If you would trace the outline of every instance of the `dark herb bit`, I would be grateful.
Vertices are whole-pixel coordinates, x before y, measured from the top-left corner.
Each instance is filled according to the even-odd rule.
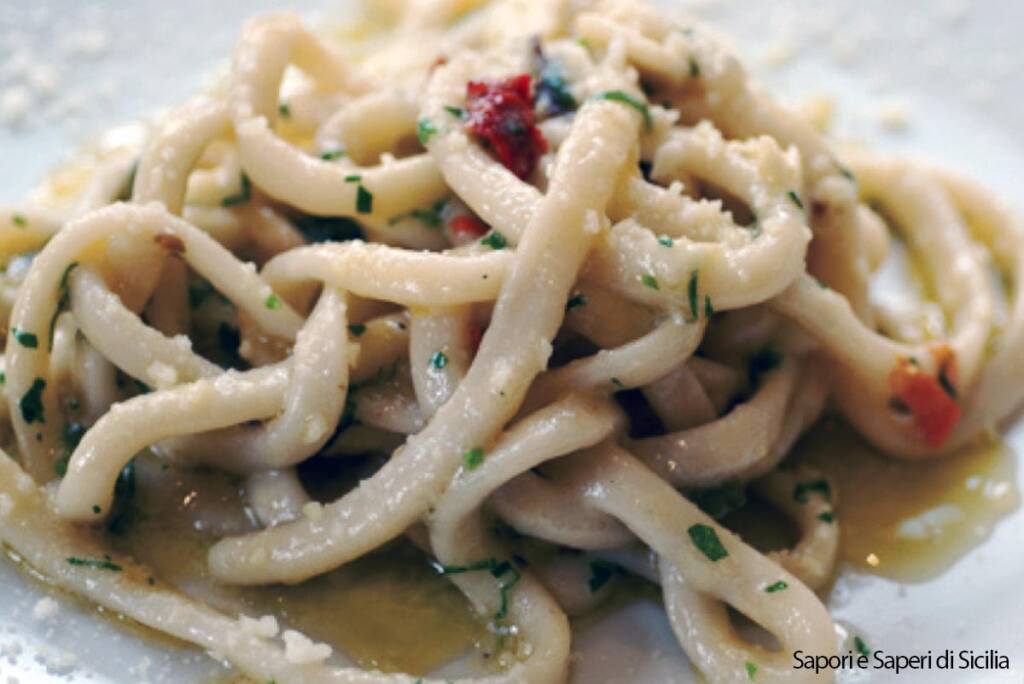
[[[689,60],[689,74],[691,78],[698,78],[701,73],[700,66],[698,62],[694,56],[690,56],[688,62]]]
[[[507,245],[507,240],[499,231],[493,231],[489,234],[480,240],[481,244],[488,246],[495,250],[499,250],[504,249]]]
[[[446,105],[444,108],[446,112],[447,112],[456,118],[461,120],[465,120],[467,115],[465,109],[456,106]]]
[[[788,588],[788,583],[783,580],[779,580],[769,585],[763,590],[767,593],[773,593],[784,590]]]
[[[854,644],[855,648],[859,654],[866,657],[871,655],[872,651],[865,642],[860,636],[854,636]]]
[[[500,580],[507,575],[507,579],[500,581],[500,607],[493,617],[497,622],[507,617],[508,599],[508,593],[518,582],[521,578],[521,574],[513,566],[509,561],[497,561],[494,557],[463,566],[446,566],[435,562],[434,567],[443,575],[459,574],[478,571],[488,571],[494,577]]]
[[[793,190],[787,192],[789,198],[796,206],[802,210],[804,210],[805,206],[801,198],[797,192]]]
[[[852,182],[856,182],[855,176],[851,170],[843,165],[836,161],[835,165],[840,174]]]
[[[535,86],[536,107],[541,114],[547,116],[557,116],[577,109],[578,104],[570,89],[559,64],[545,55],[539,38],[533,38],[533,45],[537,78]]]
[[[751,387],[756,387],[764,375],[778,368],[782,362],[782,357],[776,349],[770,345],[766,345],[759,350],[748,362],[748,381]]]
[[[448,357],[443,351],[437,351],[429,358],[429,365],[433,368],[439,370],[445,368],[448,364]]]
[[[150,586],[155,586],[157,580],[153,577],[151,576],[147,578],[147,584]]]
[[[716,562],[729,555],[727,551],[722,544],[714,528],[705,524],[697,523],[688,528],[688,533],[691,540],[696,547],[712,562]]]
[[[746,661],[745,666],[748,677],[751,681],[755,680],[756,675],[758,670],[758,666],[751,661]]]
[[[345,176],[344,181],[347,183],[358,183],[362,181],[362,176],[358,174],[352,174]]]
[[[355,337],[359,337],[363,335],[367,329],[365,324],[360,323],[356,324],[352,324],[348,325],[348,329],[351,334]]]
[[[817,517],[818,520],[831,524],[835,520],[833,512],[821,512]]]
[[[42,393],[46,386],[46,381],[41,378],[36,377],[28,390],[22,397],[19,402],[20,409],[25,422],[29,424],[36,422],[45,424],[44,407],[42,401]]]
[[[230,207],[246,203],[251,199],[252,188],[250,180],[246,174],[242,173],[240,178],[241,188],[239,193],[223,198],[222,203],[222,207]]]
[[[468,470],[473,470],[482,464],[485,457],[485,453],[483,449],[479,447],[474,447],[464,453],[463,458],[465,465]]]
[[[596,592],[608,583],[618,568],[614,564],[600,560],[590,562],[590,577],[588,581],[589,588],[592,593]]]
[[[102,508],[98,505],[93,505],[92,508],[92,512],[97,515],[101,513],[102,512]]]
[[[660,236],[657,241],[660,245],[671,248],[674,244],[674,240],[667,236]]]
[[[13,336],[18,343],[27,348],[38,348],[38,339],[35,334],[21,330],[15,326],[11,330]]]
[[[442,213],[449,200],[446,199],[442,199],[430,207],[423,209],[419,209],[413,210],[409,215],[419,220],[431,228],[440,228],[444,222]],[[395,223],[402,217],[396,217]]]
[[[114,572],[121,572],[123,568],[108,559],[96,560],[98,559],[89,559],[74,557],[69,557],[65,560],[70,565],[89,568],[106,570]]]
[[[689,498],[705,513],[716,520],[720,520],[730,513],[743,507],[747,502],[746,489],[739,480],[729,480],[714,488],[701,489],[689,493]]]
[[[614,387],[621,389],[624,389],[625,387],[624,383],[620,379],[616,377],[611,377],[610,381]]]
[[[793,496],[794,500],[802,504],[807,503],[809,494],[813,492],[819,493],[825,501],[831,502],[831,494],[830,487],[827,481],[822,479],[804,482],[800,482],[795,486]]]
[[[272,293],[265,299],[265,307],[270,310],[276,310],[282,308],[282,302],[278,296],[274,293]]]
[[[634,108],[642,114],[644,121],[646,130],[650,132],[653,128],[653,121],[647,104],[635,97],[623,91],[616,90],[614,91],[606,91],[595,96],[594,99],[599,100],[607,100],[622,103]]]
[[[417,121],[417,137],[420,143],[425,146],[429,141],[438,131],[429,119],[424,118]]]
[[[650,289],[656,290],[660,290],[660,286],[657,278],[649,274],[645,274],[641,276],[641,281],[644,286]]]
[[[25,216],[21,214],[16,213],[12,215],[11,220],[14,225],[18,227],[26,227],[28,224],[28,220]]]
[[[283,118],[287,119],[291,118],[291,112],[290,107],[287,103],[281,102],[278,108],[279,115]]]
[[[710,319],[714,313],[714,309],[709,295],[705,295],[704,304],[704,314],[706,319]]]
[[[691,273],[688,285],[688,298],[691,314],[691,320],[695,321],[699,318],[698,285],[699,271],[694,269]]]
[[[326,150],[320,154],[320,159],[326,161],[333,161],[343,157],[346,155],[345,149],[339,147]]]
[[[0,385],[5,385],[6,381],[6,373],[2,371],[0,371]]]
[[[958,397],[957,389],[947,375],[945,367],[942,367],[937,375],[937,379],[940,386],[950,398],[956,400]]]
[[[566,306],[566,312],[578,307],[584,306],[588,303],[586,297],[583,293],[577,293],[568,300]]]
[[[372,212],[373,202],[373,196],[361,183],[357,188],[357,193],[356,208],[358,213],[367,214]]]
[[[72,262],[67,266],[62,274],[58,287],[58,304],[50,322],[49,333],[49,349],[52,350],[56,320],[60,313],[68,309],[70,305],[69,278],[71,271],[78,266],[78,262]]]

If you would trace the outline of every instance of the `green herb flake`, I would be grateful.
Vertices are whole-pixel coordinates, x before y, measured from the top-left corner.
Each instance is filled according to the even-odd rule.
[[[6,383],[6,373],[2,371],[0,371],[0,385],[5,385]]]
[[[806,209],[801,198],[797,192],[793,190],[789,190],[787,194],[789,198],[796,206],[802,210]]]
[[[595,96],[594,99],[612,101],[622,103],[634,108],[642,114],[644,121],[646,130],[650,132],[653,128],[653,121],[647,104],[635,97],[621,90],[616,90],[612,91],[605,91]]]
[[[16,213],[11,216],[11,221],[15,226],[25,228],[28,224],[28,220],[23,214]]]
[[[290,106],[286,103],[283,102],[279,104],[278,111],[279,115],[283,118],[287,119],[291,118],[291,113]]]
[[[660,290],[660,286],[657,278],[649,274],[645,274],[641,276],[641,281],[644,286],[650,289],[656,290]]]
[[[658,238],[658,243],[663,246],[671,248],[674,244],[674,240],[672,238],[663,235]]]
[[[850,181],[856,183],[856,178],[853,172],[847,167],[841,164],[837,161],[834,161],[835,165],[840,174],[842,175]]]
[[[774,583],[765,587],[764,591],[767,593],[775,593],[784,590],[788,588],[788,583],[783,580],[779,580]]]
[[[368,214],[372,212],[373,202],[373,196],[361,183],[357,188],[357,195],[356,208],[358,213],[364,214]]]
[[[731,513],[743,507],[747,502],[746,490],[743,484],[737,479],[724,482],[716,487],[696,490],[687,494],[689,498],[703,511],[712,518],[719,520]]]
[[[826,523],[830,524],[834,522],[835,518],[833,513],[828,511],[820,513],[817,517],[817,519]]]
[[[582,293],[577,293],[568,300],[566,306],[566,312],[570,311],[573,309],[587,305],[587,297]]]
[[[446,112],[447,112],[456,118],[462,120],[466,120],[466,112],[463,108],[455,106],[447,105],[444,108]]]
[[[428,363],[433,368],[437,370],[444,369],[448,364],[448,357],[443,351],[436,351],[430,358]]]
[[[745,666],[748,677],[751,681],[755,680],[756,675],[758,670],[758,666],[751,661],[746,661]]]
[[[593,593],[599,590],[608,583],[614,574],[617,568],[614,564],[600,560],[590,562],[590,576],[588,582],[589,590]]]
[[[434,228],[440,228],[444,223],[442,213],[448,203],[448,199],[443,199],[428,208],[412,210],[410,216],[421,221],[429,227]],[[389,224],[393,225],[403,218],[400,216],[389,220]]]
[[[98,505],[93,505],[92,508],[92,512],[97,515],[101,513],[102,511],[101,507]]]
[[[251,181],[245,173],[242,173],[240,179],[241,189],[239,193],[226,197],[222,201],[222,207],[231,207],[243,204],[247,202],[251,199],[252,190]]]
[[[49,349],[52,350],[55,327],[57,319],[61,312],[68,309],[70,305],[69,279],[71,271],[78,266],[78,262],[72,262],[67,266],[62,274],[58,287],[58,303],[50,322],[49,331]]]
[[[706,524],[698,523],[688,528],[688,533],[691,540],[696,547],[712,562],[716,562],[728,556],[728,552],[722,544],[714,528]]]
[[[344,181],[347,183],[358,183],[362,181],[362,176],[358,174],[353,174],[345,176]]]
[[[346,152],[344,148],[339,147],[326,150],[320,154],[320,159],[326,161],[334,161],[345,156]]]
[[[66,560],[67,563],[73,566],[83,567],[106,570],[114,572],[121,572],[123,568],[108,559],[99,560],[74,557],[68,557]]]
[[[714,309],[709,295],[705,295],[704,304],[704,314],[706,319],[710,319],[714,314]]]
[[[33,349],[38,347],[38,339],[35,334],[21,330],[15,326],[11,330],[13,336],[18,343],[24,347]]]
[[[282,308],[282,302],[278,296],[274,292],[266,298],[265,303],[265,307],[270,310],[276,310]]]
[[[438,130],[429,119],[424,118],[417,121],[417,138],[422,145],[426,146],[429,141],[438,131]]]
[[[44,408],[42,401],[42,393],[46,386],[46,381],[38,377],[33,380],[32,385],[19,401],[20,408],[24,421],[29,424],[34,422],[45,423]]]
[[[688,298],[691,314],[691,318],[694,322],[699,318],[698,285],[699,271],[694,269],[691,273],[688,285]]]
[[[854,644],[855,648],[859,654],[866,657],[871,655],[872,651],[862,638],[859,636],[854,636]]]
[[[831,492],[830,487],[827,481],[823,479],[815,480],[797,483],[794,488],[793,497],[796,502],[803,504],[808,503],[809,493],[818,493],[826,502],[831,502]]]
[[[699,78],[701,74],[700,66],[698,62],[695,57],[691,56],[689,58],[689,74],[691,78]]]
[[[499,587],[500,591],[500,606],[493,619],[498,622],[507,616],[508,602],[508,593],[521,580],[521,575],[509,561],[497,561],[494,557],[463,566],[446,566],[435,562],[434,567],[443,575],[459,574],[478,571],[488,571],[495,578],[501,580]]]
[[[351,334],[355,337],[361,337],[365,332],[367,328],[365,324],[360,323],[358,324],[352,324],[348,325],[348,329]]]
[[[465,466],[468,470],[473,470],[482,464],[485,457],[485,453],[483,449],[479,447],[474,447],[464,453],[463,458]]]
[[[481,244],[488,246],[495,250],[499,250],[504,249],[507,245],[507,240],[499,231],[493,231],[480,240]]]
[[[620,379],[616,377],[612,377],[610,380],[611,384],[617,388],[624,389],[625,387],[624,383]]]

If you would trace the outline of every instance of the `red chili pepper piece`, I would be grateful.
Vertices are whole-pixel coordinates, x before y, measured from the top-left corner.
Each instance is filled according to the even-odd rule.
[[[448,227],[453,244],[463,244],[477,239],[485,235],[489,230],[487,225],[472,215],[466,214],[461,214],[452,218],[448,223]]]
[[[534,98],[531,75],[523,74],[501,81],[471,81],[467,86],[467,126],[486,147],[490,148],[500,162],[522,180],[532,175],[540,158],[548,149],[548,143],[536,125],[534,111]]]
[[[949,385],[950,380],[955,381],[955,358],[949,348],[937,348],[933,353],[940,366],[938,378],[929,375],[918,365],[909,359],[901,359],[890,374],[890,387],[896,399],[909,409],[916,425],[927,445],[933,448],[941,447],[958,422],[961,411],[955,397],[943,384]],[[940,378],[947,379],[944,384]]]

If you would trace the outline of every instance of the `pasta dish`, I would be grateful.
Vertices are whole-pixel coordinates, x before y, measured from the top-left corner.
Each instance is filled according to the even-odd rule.
[[[462,657],[474,682],[566,682],[575,627],[624,585],[656,593],[692,666],[712,682],[830,681],[834,656],[868,649],[860,636],[839,637],[822,599],[839,561],[844,481],[793,454],[795,444],[826,413],[892,459],[929,463],[990,438],[1021,403],[1024,386],[1024,237],[1016,217],[979,184],[928,164],[837,146],[757,86],[714,29],[629,0],[394,0],[357,36],[311,31],[291,12],[254,17],[240,32],[227,83],[162,116],[146,129],[144,145],[109,148],[19,205],[0,209],[0,313],[6,321],[0,468],[0,537],[11,557],[50,584],[138,624],[205,650],[256,682],[425,683],[444,661]],[[393,572],[418,572],[426,587],[397,606],[393,589],[368,599],[367,621],[333,643],[301,618],[322,604],[334,624],[358,620],[340,598]],[[721,520],[748,497],[790,519],[796,535],[784,549],[758,550]],[[421,619],[449,649],[445,658],[386,657],[387,632],[353,636],[390,610],[392,624]],[[871,280],[898,249],[922,284],[901,307],[871,299]],[[822,668],[794,668],[796,652],[826,659]]]

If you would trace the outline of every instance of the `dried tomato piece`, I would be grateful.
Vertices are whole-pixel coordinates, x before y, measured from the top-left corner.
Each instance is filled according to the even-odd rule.
[[[467,86],[467,125],[484,146],[488,147],[502,164],[520,178],[525,179],[533,173],[540,158],[548,149],[548,143],[536,125],[534,110],[534,96],[531,76],[526,73],[501,81],[470,81]]]
[[[470,214],[460,214],[448,220],[448,229],[451,240],[453,244],[459,245],[474,241],[485,235],[489,230],[488,226],[482,221]]]
[[[890,374],[890,387],[895,399],[909,410],[925,442],[929,447],[936,448],[943,444],[958,422],[961,410],[956,400],[956,391],[952,384],[955,380],[955,356],[947,346],[932,351],[940,367],[936,378],[928,374],[912,359],[901,358]]]

